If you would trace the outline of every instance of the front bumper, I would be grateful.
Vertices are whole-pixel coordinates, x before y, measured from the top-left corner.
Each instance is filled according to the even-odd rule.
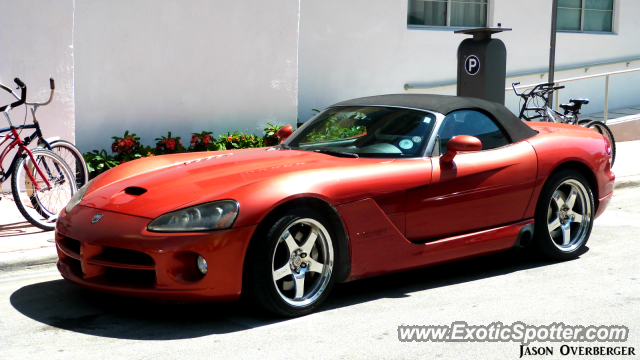
[[[146,230],[151,219],[121,214],[78,205],[68,214],[63,212],[57,221],[55,238],[59,258],[57,266],[63,277],[77,285],[104,292],[146,298],[151,300],[174,302],[229,301],[237,299],[241,292],[244,257],[250,240],[257,225],[225,230],[191,233],[154,233]],[[197,270],[196,259],[199,254],[208,262],[208,272],[204,276]],[[98,222],[92,223],[95,214],[104,214]]]

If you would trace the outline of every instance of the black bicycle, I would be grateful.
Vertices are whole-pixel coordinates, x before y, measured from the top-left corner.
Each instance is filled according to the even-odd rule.
[[[17,102],[0,107],[0,110],[7,120],[9,127],[0,129],[0,134],[7,133],[0,141],[0,149],[4,144],[8,144],[0,153],[0,165],[4,160],[13,149],[17,149],[8,173],[0,166],[0,184],[11,178],[11,187],[14,200],[19,210],[26,219],[34,225],[44,230],[53,230],[59,213],[71,199],[77,190],[72,170],[65,161],[51,150],[40,148],[31,151],[20,137],[23,126],[14,126],[9,115],[10,110],[23,104],[26,98],[27,88],[17,77],[15,81],[21,90],[22,95]]]
[[[50,83],[51,92],[48,101],[42,103],[32,102],[23,102],[27,106],[31,106],[31,111],[33,123],[28,125],[24,124],[19,129],[36,129],[33,133],[23,139],[24,146],[28,146],[37,138],[37,148],[44,148],[52,151],[63,159],[75,173],[76,184],[78,189],[85,185],[89,178],[89,174],[86,162],[80,150],[71,143],[56,137],[44,139],[40,126],[39,121],[36,117],[36,112],[38,107],[47,105],[51,103],[53,99],[55,91],[55,83],[52,77]],[[12,89],[0,83],[0,87],[13,95],[17,99],[21,99]]]
[[[516,86],[521,83],[512,83],[513,92],[522,99],[520,108],[519,119],[527,121],[541,121],[562,123],[581,126],[592,129],[605,137],[609,142],[612,148],[611,165],[612,167],[615,161],[616,151],[615,139],[613,133],[607,125],[600,121],[589,119],[580,120],[579,118],[581,107],[589,103],[589,99],[583,98],[571,99],[570,103],[560,104],[559,107],[563,109],[564,114],[552,109],[548,106],[549,98],[553,92],[565,88],[564,86],[557,86],[553,83],[548,83],[538,84],[529,90],[525,90],[521,93],[517,93]],[[535,113],[532,117],[527,115],[531,112]]]

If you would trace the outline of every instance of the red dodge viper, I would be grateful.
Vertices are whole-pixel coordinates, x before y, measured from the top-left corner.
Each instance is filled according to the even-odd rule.
[[[602,135],[582,127],[562,124],[522,122],[503,106],[477,99],[448,96],[408,94],[367,97],[334,104],[293,132],[282,130],[278,135],[286,140],[272,148],[178,154],[147,158],[126,163],[101,175],[78,191],[62,213],[56,224],[57,266],[64,278],[85,288],[160,301],[233,301],[243,293],[267,310],[283,316],[297,316],[313,312],[328,296],[333,284],[531,245],[552,259],[565,260],[578,256],[588,240],[595,219],[604,211],[612,195],[615,177],[610,168],[611,146]]]

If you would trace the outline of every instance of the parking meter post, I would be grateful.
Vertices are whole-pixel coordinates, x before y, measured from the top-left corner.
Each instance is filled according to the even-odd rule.
[[[552,0],[552,13],[551,26],[550,49],[549,64],[548,83],[554,83],[555,59],[556,41],[557,19],[558,4],[558,0]],[[548,97],[548,105],[551,109],[553,106],[553,98],[550,94]]]
[[[457,91],[458,96],[472,97],[503,104],[505,103],[505,93],[504,89],[506,78],[506,47],[501,40],[492,38],[493,34],[512,30],[509,28],[480,28],[456,31],[455,33],[473,35],[473,38],[469,38],[462,41],[458,48]]]

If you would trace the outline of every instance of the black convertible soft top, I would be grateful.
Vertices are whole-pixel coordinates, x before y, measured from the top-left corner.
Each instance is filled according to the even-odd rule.
[[[401,107],[433,111],[446,115],[454,111],[467,109],[482,110],[496,120],[514,143],[535,136],[537,132],[524,123],[503,105],[475,98],[440,95],[418,94],[395,94],[393,95],[385,95],[366,97],[345,101],[332,105],[332,107],[345,106],[378,106]]]

